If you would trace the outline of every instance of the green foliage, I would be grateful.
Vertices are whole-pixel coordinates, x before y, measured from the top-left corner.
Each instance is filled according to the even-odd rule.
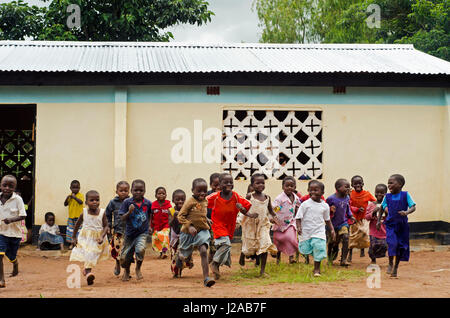
[[[27,37],[42,40],[73,40],[96,41],[167,41],[173,37],[173,33],[161,30],[171,26],[184,23],[201,25],[211,21],[211,16],[215,14],[208,10],[208,2],[204,0],[53,0],[47,8],[30,7],[19,0],[18,1],[0,5],[0,38],[5,39],[18,40]],[[80,6],[81,20],[81,27],[69,29],[67,25],[67,19],[73,12],[67,12],[67,8],[71,3]]]
[[[261,38],[261,42],[302,43],[314,42],[331,43],[405,43],[414,44],[415,48],[446,60],[450,60],[450,25],[448,17],[450,10],[450,0],[322,0],[318,1],[272,0],[255,0],[255,5],[263,32]],[[367,8],[372,4],[378,5],[381,10],[381,28],[370,28],[366,19],[373,13]]]

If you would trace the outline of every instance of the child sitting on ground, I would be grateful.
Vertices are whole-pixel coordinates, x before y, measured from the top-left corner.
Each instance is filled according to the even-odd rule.
[[[55,215],[51,212],[47,212],[45,215],[45,223],[41,226],[39,230],[39,234],[38,245],[41,250],[58,250],[56,249],[64,250],[64,242],[63,238],[60,234],[59,226],[55,224]]]
[[[320,198],[324,193],[324,184],[318,181],[310,182],[309,192],[310,194],[310,199],[302,203],[296,215],[297,226],[297,230],[300,237],[299,249],[301,254],[308,255],[312,254],[314,261],[314,277],[318,277],[321,275],[320,270],[321,261],[327,257],[325,223],[331,231],[331,240],[335,241],[335,232],[332,224],[330,220],[330,207]]]
[[[178,189],[173,192],[172,197],[172,201],[174,205],[173,211],[173,215],[169,216],[170,219],[169,223],[170,227],[170,243],[171,269],[174,278],[181,277],[182,271],[186,266],[191,269],[194,265],[191,257],[186,258],[185,262],[183,262],[182,267],[178,268],[176,264],[176,261],[178,254],[179,239],[181,228],[182,227],[178,220],[178,215],[186,200],[186,195],[184,191],[180,189]]]
[[[70,257],[70,261],[79,261],[84,263],[84,268],[83,273],[86,277],[88,285],[92,285],[95,278],[92,269],[97,263],[99,259],[107,259],[108,255],[108,241],[104,239],[108,231],[108,224],[104,209],[99,209],[100,201],[99,194],[96,190],[91,190],[86,193],[86,202],[87,208],[83,209],[83,213],[79,217],[75,226],[73,234],[73,241],[75,246],[72,251]],[[83,225],[79,235],[77,238],[77,233],[81,225]]]
[[[70,243],[69,250],[70,250],[74,247],[73,238],[73,233],[75,225],[80,215],[83,211],[83,194],[79,192],[80,190],[80,182],[77,180],[73,180],[70,185],[71,194],[67,196],[64,202],[64,206],[68,206],[68,215],[69,213],[66,231],[66,242]]]
[[[391,277],[396,278],[398,274],[398,268],[400,261],[409,261],[410,252],[409,241],[409,227],[407,214],[408,215],[412,213],[416,210],[416,205],[410,195],[407,191],[401,191],[405,184],[405,180],[403,176],[399,174],[393,174],[388,180],[388,187],[390,192],[384,198],[382,204],[382,209],[388,213],[384,223],[386,227],[386,241],[388,246],[389,264],[387,272]],[[378,217],[377,229],[381,230],[381,213]]]
[[[207,202],[205,199],[207,192],[207,183],[204,179],[198,178],[192,182],[192,195],[183,205],[178,215],[178,220],[182,226],[179,241],[179,252],[176,261],[176,266],[181,269],[183,265],[182,263],[192,256],[193,249],[197,247],[200,253],[204,284],[205,287],[210,287],[214,285],[215,281],[209,277],[209,272],[207,255],[210,238],[209,230],[210,226],[206,216],[207,212]]]
[[[111,247],[111,255],[115,261],[114,275],[119,276],[120,274],[120,263],[119,256],[121,248],[123,244],[123,239],[124,227],[120,219],[119,215],[119,211],[123,201],[129,197],[129,193],[130,189],[129,183],[125,181],[119,181],[116,186],[116,192],[117,196],[111,200],[106,208],[105,213],[108,221],[108,225],[111,232],[111,234],[109,238]]]
[[[376,258],[381,258],[386,256],[387,247],[386,238],[386,229],[384,224],[382,223],[379,230],[377,228],[378,214],[383,212],[381,205],[385,196],[387,192],[387,186],[384,184],[378,184],[375,189],[375,197],[377,200],[377,202],[370,202],[368,205],[366,214],[365,218],[369,221],[369,228],[370,240],[369,255],[372,264],[376,264]],[[384,221],[385,217],[381,219]]]
[[[169,200],[166,200],[167,195],[165,187],[158,187],[155,192],[155,195],[157,200],[152,202],[151,217],[152,241],[152,246],[153,250],[160,253],[159,258],[167,259],[167,252],[169,248],[170,242],[169,233],[170,235],[169,216],[169,210],[172,206]]]

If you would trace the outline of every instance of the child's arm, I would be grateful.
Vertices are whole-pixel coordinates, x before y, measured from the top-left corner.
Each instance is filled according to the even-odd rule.
[[[122,208],[123,206],[122,204],[121,209],[122,213],[123,213],[121,217],[121,221],[126,222],[128,218],[133,212],[135,208],[134,204],[131,203],[128,208],[128,211],[125,213],[122,212],[124,212]],[[124,208],[126,212],[126,207],[124,207]]]
[[[71,196],[71,198],[75,200],[78,204],[82,205],[83,203],[84,202],[80,199],[76,197],[77,196],[72,193]]]
[[[298,235],[300,235],[301,237],[302,233],[302,229],[301,220],[303,219],[298,218],[300,219],[296,219],[297,231]]]
[[[75,225],[73,232],[72,241],[73,239],[72,243],[75,247],[77,244],[77,233],[79,229],[83,222],[83,212],[79,217]]]
[[[112,215],[113,211],[112,204],[110,201],[106,208],[104,213],[106,216],[108,224],[109,227],[112,228]]]
[[[104,238],[108,231],[109,230],[108,221],[106,217],[106,216],[105,212],[103,215],[102,222],[103,229],[101,235],[101,237],[97,240],[98,244],[102,244],[104,240]]]
[[[412,205],[414,206],[409,207],[407,211],[400,211],[397,213],[403,216],[407,216],[407,215],[412,213],[415,212],[416,208],[416,205]]]
[[[19,211],[18,216],[9,218],[6,218],[2,221],[6,224],[9,224],[15,222],[21,221],[25,219],[26,217],[26,213],[23,201],[20,197],[17,203],[18,213]]]
[[[336,234],[333,226],[331,222],[331,220],[327,220],[329,221],[325,221],[327,225],[331,232],[332,240],[333,241],[335,241],[336,238]]]
[[[68,206],[69,202],[71,198],[71,195],[68,195],[65,200],[64,202],[64,206]]]

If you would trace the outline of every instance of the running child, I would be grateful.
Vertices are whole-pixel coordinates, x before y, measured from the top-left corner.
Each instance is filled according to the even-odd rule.
[[[387,272],[392,277],[396,278],[398,274],[398,268],[400,261],[409,261],[410,252],[409,239],[409,232],[408,215],[412,213],[416,210],[416,205],[410,195],[407,191],[402,191],[402,189],[405,184],[405,180],[403,176],[399,174],[393,174],[388,180],[388,186],[390,193],[387,193],[382,202],[382,209],[388,213],[388,214],[384,223],[386,227],[386,241],[388,246],[389,264]],[[378,219],[377,228],[381,230],[381,214],[379,214]]]
[[[6,287],[3,262],[4,255],[13,265],[13,270],[10,276],[11,277],[18,275],[19,271],[18,267],[17,252],[19,248],[22,237],[22,233],[20,225],[21,221],[26,218],[26,214],[24,204],[22,198],[15,193],[17,183],[17,179],[11,175],[5,175],[0,182],[0,288]]]
[[[378,184],[375,189],[375,196],[378,202],[370,202],[367,207],[366,218],[369,222],[370,245],[369,250],[369,255],[372,264],[376,264],[376,258],[381,258],[386,256],[387,247],[386,238],[386,230],[385,226],[382,222],[379,229],[377,229],[378,218],[378,214],[383,212],[381,205],[385,196],[387,192],[387,186],[384,184]],[[382,217],[382,221],[384,221],[386,217]]]
[[[153,250],[160,253],[159,258],[163,259],[167,258],[167,254],[166,254],[169,249],[170,244],[170,240],[169,236],[170,234],[169,217],[170,213],[169,210],[172,206],[169,200],[166,200],[167,195],[165,187],[158,187],[155,191],[156,201],[153,201],[151,211],[151,222],[152,242],[152,246]]]
[[[350,226],[349,243],[349,248],[348,263],[352,263],[352,248],[361,248],[360,257],[365,257],[364,249],[370,246],[368,223],[365,218],[368,203],[376,201],[376,199],[369,191],[363,190],[364,183],[362,176],[356,175],[351,178],[351,185],[353,189],[350,194],[350,205],[352,208],[353,217],[357,220]]]
[[[171,269],[174,278],[181,277],[182,270],[187,267],[191,269],[194,265],[191,257],[186,258],[185,262],[182,262],[181,268],[178,268],[176,264],[177,255],[178,255],[179,238],[181,230],[181,225],[178,220],[178,215],[186,200],[186,195],[184,191],[180,189],[178,189],[173,192],[172,197],[172,201],[174,205],[174,211],[173,216],[169,216],[170,220],[169,222],[170,228],[170,247],[171,265]]]
[[[77,180],[73,180],[70,185],[71,194],[67,196],[64,202],[64,206],[68,206],[68,214],[69,214],[67,223],[66,234],[66,242],[70,243],[69,250],[71,250],[74,246],[73,235],[74,227],[79,217],[83,211],[83,198],[84,200],[83,194],[79,192],[80,190],[80,182]]]
[[[45,223],[40,227],[39,232],[38,245],[41,250],[58,250],[56,249],[64,250],[64,240],[60,233],[59,226],[55,224],[55,215],[51,212],[47,212],[45,215]]]
[[[340,266],[348,266],[347,260],[349,237],[349,227],[347,219],[355,220],[350,210],[349,198],[348,194],[350,189],[350,183],[345,179],[338,179],[335,184],[336,193],[327,198],[326,202],[330,207],[330,213],[332,210],[331,222],[336,233],[336,240],[332,240],[329,236],[328,249],[328,259],[331,264],[336,259],[339,251],[339,244],[342,243],[342,248]],[[327,232],[331,234],[329,228]]]
[[[178,215],[178,220],[182,226],[179,241],[179,251],[176,260],[176,266],[181,269],[183,266],[183,262],[191,258],[194,248],[198,249],[200,253],[204,282],[204,287],[210,287],[214,285],[215,281],[209,277],[208,259],[207,258],[208,247],[210,240],[209,228],[210,228],[208,220],[206,216],[207,212],[207,200],[205,199],[208,188],[207,182],[201,178],[193,179],[192,188],[192,195],[183,205]]]
[[[325,223],[331,231],[331,240],[335,241],[335,232],[332,224],[330,220],[330,209],[327,203],[320,198],[324,193],[324,184],[318,181],[311,182],[309,187],[310,199],[302,203],[296,215],[297,231],[300,236],[299,251],[305,255],[312,255],[314,260],[314,277],[318,277],[321,275],[320,270],[321,261],[327,257]]]
[[[109,229],[107,220],[104,209],[99,209],[100,201],[99,193],[95,190],[91,190],[86,193],[86,202],[87,208],[84,208],[82,213],[79,217],[75,226],[73,234],[73,242],[75,246],[72,251],[70,257],[70,261],[77,261],[85,263],[84,264],[83,276],[85,274],[88,285],[92,285],[95,278],[92,269],[97,263],[99,259],[107,259],[108,255],[108,241],[104,239]],[[77,235],[79,228],[83,225],[78,236]]]
[[[216,251],[211,263],[211,269],[217,281],[220,277],[219,267],[223,265],[231,266],[231,241],[233,237],[236,225],[237,214],[240,212],[252,218],[256,218],[257,214],[248,213],[248,209],[251,207],[251,203],[232,190],[234,186],[233,181],[233,177],[227,173],[222,173],[219,178],[221,190],[210,195],[206,198],[208,202],[208,207],[212,209],[211,219],[212,221],[212,228],[214,236]]]
[[[144,197],[146,190],[144,180],[137,179],[132,182],[131,189],[132,197],[124,200],[120,208],[119,213],[121,220],[125,225],[125,232],[123,245],[120,256],[121,267],[124,268],[124,273],[122,276],[122,281],[126,281],[130,280],[130,265],[135,262],[134,255],[136,259],[136,266],[135,270],[137,280],[143,279],[141,268],[145,253],[150,224],[150,216],[152,203]]]
[[[248,194],[246,198],[252,204],[249,211],[250,214],[256,214],[258,218],[251,218],[247,216],[243,216],[241,221],[242,233],[242,254],[240,255],[249,256],[256,255],[256,266],[261,265],[260,272],[260,276],[264,276],[268,253],[276,254],[277,252],[276,248],[272,242],[270,235],[271,222],[275,223],[276,217],[273,211],[270,197],[263,193],[265,186],[264,174],[256,173],[251,176],[251,185],[254,191]],[[245,266],[245,260],[242,256],[239,261],[241,266]]]
[[[119,276],[120,274],[120,262],[119,258],[120,252],[123,242],[124,227],[120,219],[119,215],[119,211],[122,204],[125,199],[129,198],[130,184],[126,181],[119,181],[116,186],[116,192],[117,196],[110,201],[107,206],[105,212],[108,221],[108,225],[111,232],[110,238],[111,251],[111,255],[115,261],[114,275]]]
[[[219,181],[220,173],[214,173],[210,175],[210,187],[211,189],[207,192],[207,196],[218,191],[220,191],[220,183]],[[212,229],[209,230],[211,238],[209,249],[208,258],[208,263],[211,263],[216,250],[215,248],[214,241],[214,236],[212,230]],[[211,216],[212,210],[213,209],[207,208],[207,217],[211,223]]]
[[[295,178],[291,176],[288,176],[283,179],[282,184],[283,192],[274,199],[273,206],[274,210],[278,211],[277,216],[278,222],[272,226],[273,236],[273,241],[278,251],[277,254],[277,264],[279,264],[281,257],[281,253],[284,253],[289,256],[289,263],[295,263],[294,256],[298,254],[298,242],[296,225],[295,216],[300,205],[300,200],[294,192],[296,186],[296,182]]]

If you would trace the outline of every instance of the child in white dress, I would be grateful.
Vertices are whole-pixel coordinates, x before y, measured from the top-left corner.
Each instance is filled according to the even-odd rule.
[[[98,191],[93,190],[86,192],[86,204],[88,208],[84,208],[75,226],[73,234],[75,247],[71,252],[70,261],[77,261],[84,262],[84,269],[83,274],[86,275],[88,285],[92,285],[94,281],[95,277],[91,270],[96,264],[99,259],[107,259],[109,252],[109,246],[108,241],[104,239],[108,230],[108,224],[104,209],[99,209],[100,200]],[[82,228],[77,238],[76,235],[81,224]]]

